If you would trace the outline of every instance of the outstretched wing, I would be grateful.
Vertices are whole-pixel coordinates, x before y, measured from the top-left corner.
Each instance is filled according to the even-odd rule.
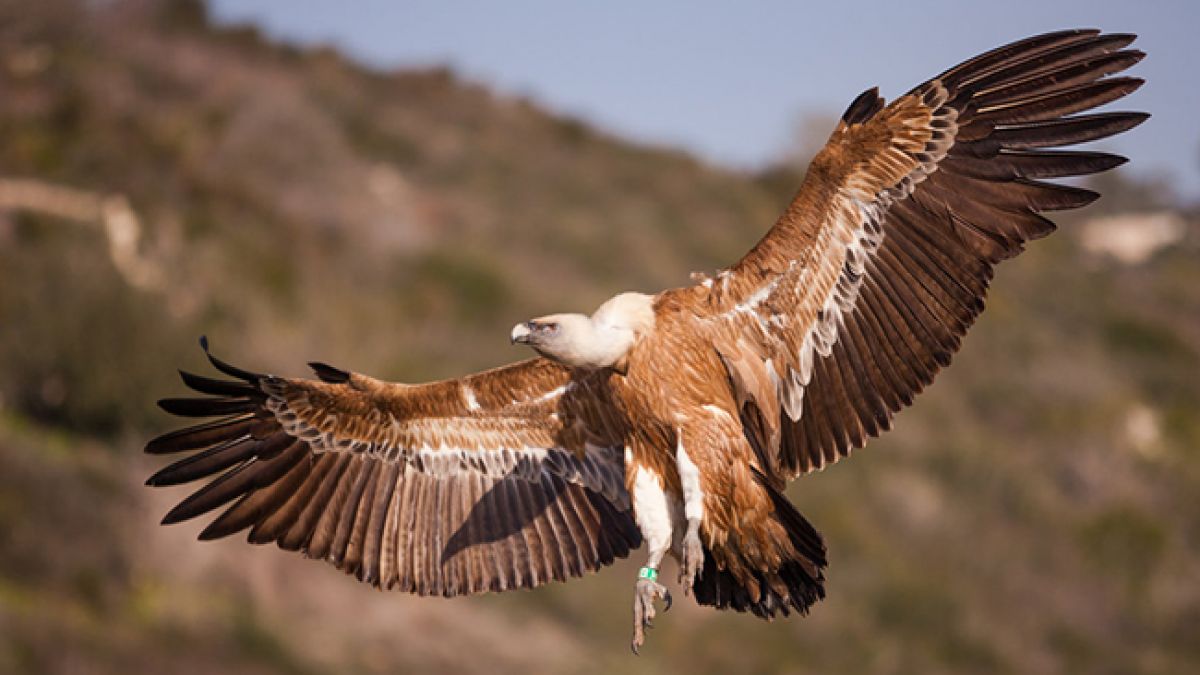
[[[164,399],[159,406],[176,416],[221,418],[150,440],[145,450],[151,454],[195,452],[156,473],[146,483],[157,486],[210,481],[167,513],[164,524],[190,519],[231,503],[200,535],[201,539],[223,537],[249,528],[249,540],[324,558],[361,580],[385,588],[445,596],[528,587],[583,574],[612,562],[640,544],[624,485],[623,456],[624,421],[613,406],[602,375],[579,375],[545,360],[532,360],[454,380],[418,385],[386,383],[319,364],[312,364],[322,381],[273,377],[241,370],[209,356],[215,366],[234,380],[216,380],[182,372],[185,384],[208,398]]]
[[[1084,206],[1099,196],[1087,190],[1040,180],[1096,173],[1122,164],[1125,158],[1098,152],[1045,150],[1111,136],[1140,124],[1148,115],[1123,112],[1075,115],[1135,91],[1141,79],[1110,76],[1140,61],[1142,52],[1124,49],[1135,37],[1079,29],[1029,38],[978,56],[921,85],[887,106],[872,89],[852,102],[826,146],[813,161],[799,193],[775,226],[740,262],[692,291],[707,305],[700,320],[710,329],[744,405],[742,414],[753,414],[769,468],[780,477],[793,477],[835,461],[890,426],[891,415],[910,402],[949,360],[980,310],[995,264],[1020,252],[1026,241],[1048,235],[1055,226],[1040,213]]]

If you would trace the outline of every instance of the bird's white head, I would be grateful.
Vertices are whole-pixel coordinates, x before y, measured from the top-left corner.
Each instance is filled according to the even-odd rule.
[[[528,345],[543,356],[572,367],[595,369],[612,367],[622,371],[626,355],[639,339],[654,328],[655,319],[652,296],[629,292],[617,295],[604,303],[589,317],[582,314],[554,314],[536,318],[516,325],[511,332],[511,343]]]

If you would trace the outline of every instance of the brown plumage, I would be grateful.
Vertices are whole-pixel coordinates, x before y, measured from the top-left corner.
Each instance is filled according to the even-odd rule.
[[[566,369],[544,360],[528,361],[455,381],[416,386],[390,385],[314,363],[314,368],[324,381],[290,380],[244,372],[213,358],[215,367],[237,379],[223,382],[184,373],[187,385],[216,399],[166,399],[159,404],[176,415],[225,415],[224,419],[164,435],[147,444],[147,453],[162,454],[209,447],[163,468],[146,482],[151,485],[174,485],[214,475],[220,476],[169,512],[163,523],[174,523],[225,507],[200,535],[202,539],[222,537],[249,528],[249,539],[326,559],[364,582],[421,594],[452,595],[526,587],[583,574],[624,556],[641,542],[623,486],[621,428],[616,420],[591,417],[587,407],[607,396],[596,377],[571,377]]]
[[[163,400],[162,408],[179,416],[221,417],[150,441],[148,453],[189,453],[149,479],[151,486],[212,480],[166,515],[169,524],[223,508],[200,538],[222,537],[249,528],[249,539],[320,557],[376,586],[445,596],[539,585],[597,569],[647,542],[649,571],[635,593],[635,650],[658,599],[670,596],[654,578],[666,553],[680,561],[680,579],[700,603],[766,616],[805,611],[824,594],[825,548],[820,536],[781,493],[788,480],[836,461],[878,434],[947,364],[982,307],[993,266],[1055,228],[1041,213],[1085,206],[1096,193],[1042,180],[1096,173],[1126,161],[1107,153],[1057,150],[1129,130],[1148,116],[1138,113],[1079,114],[1133,92],[1142,80],[1112,76],[1141,60],[1129,37],[1076,29],[1025,39],[966,61],[886,105],[873,88],[856,98],[811,166],[793,203],[760,242],[736,264],[691,286],[649,295],[619,294],[589,317],[573,314],[546,316],[517,325],[510,336],[544,357],[454,380],[418,385],[393,384],[313,363],[319,382],[254,374],[211,359],[230,381],[184,374],[185,383],[209,398]]]

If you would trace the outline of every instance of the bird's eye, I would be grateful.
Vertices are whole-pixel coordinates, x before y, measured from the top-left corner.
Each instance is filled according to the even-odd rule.
[[[558,323],[554,322],[550,322],[539,325],[540,329],[544,332],[551,333],[557,332],[559,327]]]

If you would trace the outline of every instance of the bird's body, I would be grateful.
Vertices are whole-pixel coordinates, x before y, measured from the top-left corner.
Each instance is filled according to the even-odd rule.
[[[1143,54],[1125,48],[1134,37],[1068,30],[1023,40],[976,57],[915,88],[887,106],[873,89],[856,98],[811,166],[796,197],[768,234],[736,264],[694,284],[653,294],[620,293],[591,314],[553,314],[516,325],[509,337],[536,350],[541,357],[453,380],[416,385],[386,383],[316,363],[317,381],[258,375],[212,360],[233,382],[184,375],[188,385],[216,399],[167,399],[162,407],[185,416],[227,416],[150,441],[148,452],[165,453],[207,448],[160,471],[149,482],[160,486],[218,476],[166,516],[173,523],[233,502],[200,536],[219,537],[250,527],[250,538],[325,559],[375,585],[423,594],[451,595],[532,586],[597,569],[646,541],[647,557],[635,595],[635,650],[658,599],[670,600],[656,574],[667,554],[678,560],[682,585],[701,603],[770,617],[804,611],[824,595],[825,546],[820,536],[781,493],[788,480],[836,461],[881,432],[948,361],[981,309],[993,267],[1054,227],[1040,212],[1084,206],[1097,194],[1041,180],[1104,171],[1125,161],[1105,153],[1045,150],[1119,134],[1146,119],[1139,113],[1076,114],[1130,93],[1141,80],[1110,76],[1136,63]]]

